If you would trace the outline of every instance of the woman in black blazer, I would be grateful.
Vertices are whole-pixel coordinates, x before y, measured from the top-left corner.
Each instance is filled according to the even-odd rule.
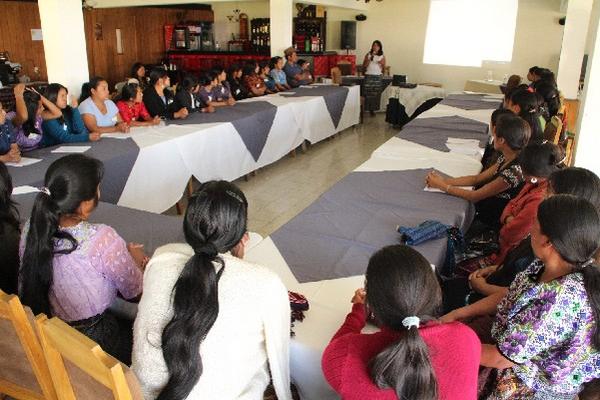
[[[178,86],[177,91],[172,104],[173,109],[180,109],[184,107],[188,110],[188,113],[197,112],[214,112],[214,107],[203,103],[196,95],[200,89],[198,79],[192,75],[186,75]]]
[[[157,116],[167,119],[183,119],[187,117],[188,113],[188,109],[184,107],[176,108],[174,102],[174,96],[168,88],[170,85],[170,79],[166,70],[162,68],[154,68],[150,74],[150,86],[145,89],[143,95],[143,101],[149,113],[153,117]]]

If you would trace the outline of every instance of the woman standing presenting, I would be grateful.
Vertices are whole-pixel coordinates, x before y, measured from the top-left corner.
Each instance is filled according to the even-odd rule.
[[[375,40],[372,44],[371,50],[365,56],[363,63],[363,69],[365,72],[365,77],[363,90],[363,94],[365,98],[365,109],[369,111],[374,116],[374,112],[380,108],[380,98],[382,90],[382,80],[383,72],[385,69],[385,57],[383,53],[382,45],[379,40]]]

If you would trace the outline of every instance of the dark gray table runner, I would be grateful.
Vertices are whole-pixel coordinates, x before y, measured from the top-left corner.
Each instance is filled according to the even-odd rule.
[[[489,128],[488,124],[458,116],[447,116],[449,117],[425,118],[419,118],[412,121],[403,127],[396,137],[417,143],[439,151],[449,152],[450,150],[446,145],[448,138],[472,139],[479,140],[479,146],[483,148],[489,139],[488,132]]]
[[[52,162],[67,155],[66,153],[52,153],[52,150],[62,146],[92,146],[84,154],[98,159],[104,163],[104,176],[101,186],[103,201],[116,204],[119,200],[140,150],[136,143],[130,138],[125,139],[103,138],[99,142],[64,144],[36,150],[24,153],[25,157],[41,159],[38,163],[29,166],[19,167],[8,167],[12,178],[14,187],[28,185],[39,187],[43,186],[44,177],[47,169]]]
[[[292,94],[288,94],[283,96],[290,97],[319,96],[323,97],[327,108],[336,129],[337,129],[346,101],[349,91],[348,87],[339,86],[319,85],[308,88],[299,87],[291,90]]]
[[[430,170],[419,169],[404,171],[367,172],[354,172],[345,177],[302,212],[270,236],[299,282],[306,282],[360,275],[364,273],[370,256],[381,247],[398,243],[400,236],[396,231],[396,226],[415,226],[426,220],[436,220],[448,225],[457,226],[464,230],[469,226],[474,215],[472,204],[464,200],[443,194],[423,191],[425,176]],[[443,262],[446,251],[446,238],[427,242],[415,247],[433,264],[439,265]]]
[[[483,100],[486,94],[450,94],[442,100],[441,104],[466,110],[497,109],[500,105],[502,100],[494,101],[487,101]]]
[[[168,243],[185,242],[183,231],[183,218],[141,211],[107,203],[101,201],[90,217],[90,222],[106,224],[112,227],[128,242],[134,242],[143,244],[147,254],[151,256],[156,248]],[[23,221],[28,219],[37,193],[12,196],[17,203],[21,219]]]

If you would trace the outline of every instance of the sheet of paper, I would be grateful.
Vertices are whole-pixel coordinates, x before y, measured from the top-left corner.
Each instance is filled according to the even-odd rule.
[[[27,185],[24,185],[13,188],[12,195],[19,195],[31,193],[39,192],[39,189],[35,187]]]
[[[83,153],[90,149],[92,147],[90,146],[61,146],[51,151],[51,153]]]
[[[445,192],[439,189],[426,186],[425,186],[423,190],[427,192],[438,193],[445,193]],[[473,187],[465,186],[461,187],[457,187],[464,190],[473,190]]]
[[[295,92],[291,92],[287,91],[289,92],[281,92],[277,94],[285,96],[288,95],[293,95],[297,93]]]
[[[446,145],[450,150],[450,152],[455,153],[471,156],[474,156],[480,154],[480,149],[478,146],[470,145],[454,144],[450,143],[446,143]]]
[[[102,134],[102,138],[111,138],[124,140],[132,137],[132,134],[118,133],[109,133],[105,134]]]
[[[447,140],[446,144],[464,144],[462,145],[473,144],[479,147],[479,142],[481,142],[477,139],[469,139],[459,138],[449,137]]]
[[[30,158],[26,157],[22,157],[19,163],[8,162],[5,165],[13,167],[22,167],[31,165],[36,163],[42,161],[41,159]]]

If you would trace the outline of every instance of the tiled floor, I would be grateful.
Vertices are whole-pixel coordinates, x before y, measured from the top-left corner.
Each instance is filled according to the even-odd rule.
[[[348,129],[332,139],[326,140],[309,147],[306,153],[298,152],[296,157],[288,156],[281,160],[260,170],[248,182],[241,178],[235,182],[246,194],[249,204],[249,229],[266,237],[295,216],[310,204],[334,184],[369,158],[373,151],[397,132],[386,123],[384,113],[372,117],[365,113],[364,123]],[[168,214],[175,213],[173,208]]]

